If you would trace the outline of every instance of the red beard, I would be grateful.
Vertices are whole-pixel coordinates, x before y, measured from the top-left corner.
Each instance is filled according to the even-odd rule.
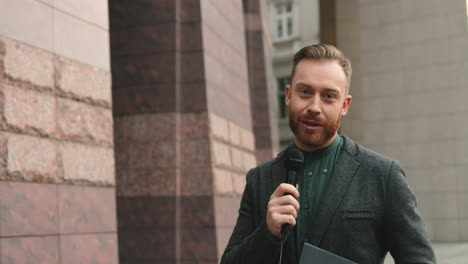
[[[310,133],[303,130],[305,129],[300,127],[302,122],[300,120],[299,116],[295,117],[290,110],[289,115],[289,124],[290,128],[294,134],[296,139],[301,143],[312,148],[315,148],[323,145],[330,141],[339,129],[341,121],[341,115],[338,116],[335,122],[322,123],[322,132]],[[310,119],[315,120],[312,118],[305,118]]]

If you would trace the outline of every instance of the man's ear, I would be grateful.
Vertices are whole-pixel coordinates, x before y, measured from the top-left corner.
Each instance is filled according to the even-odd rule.
[[[341,116],[345,116],[347,113],[349,108],[352,101],[352,96],[348,94],[345,99],[343,103],[343,106],[341,112]]]
[[[289,105],[291,98],[291,86],[289,83],[285,88],[286,98],[285,96],[285,101],[286,105]]]

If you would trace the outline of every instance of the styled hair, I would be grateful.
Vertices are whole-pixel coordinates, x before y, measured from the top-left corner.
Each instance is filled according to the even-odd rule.
[[[291,73],[291,81],[293,79],[296,67],[299,62],[304,59],[319,60],[336,60],[343,69],[348,82],[348,86],[347,90],[349,90],[351,79],[352,71],[351,62],[339,49],[332,45],[328,44],[316,44],[314,45],[305,46],[294,55],[292,72]]]

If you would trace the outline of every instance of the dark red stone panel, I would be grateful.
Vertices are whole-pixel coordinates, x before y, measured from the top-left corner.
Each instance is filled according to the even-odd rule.
[[[58,234],[57,192],[56,186],[51,184],[22,183],[16,182],[6,182],[0,181],[0,236],[14,236],[27,235],[50,234]]]
[[[214,211],[213,198],[212,196],[181,196],[180,199],[180,227],[183,229],[197,229],[210,227],[214,227],[215,225]]]
[[[59,264],[59,241],[58,236],[40,236],[36,237],[22,237],[4,238],[0,238],[0,264],[36,263]]]
[[[134,28],[129,28],[113,30],[110,35],[112,56],[133,55],[146,54],[144,55],[152,54],[164,51],[175,51],[175,22],[170,22],[166,23],[144,25]]]
[[[181,241],[184,241],[181,245],[180,255],[180,259],[188,261],[193,260],[209,262],[216,261],[218,257],[217,253],[216,234],[214,227],[208,228],[184,228],[184,227],[180,229],[181,235]]]
[[[175,229],[171,228],[141,228],[139,229],[123,229],[119,230],[119,256],[122,261],[135,261],[132,263],[138,263],[141,261],[157,260],[161,259],[166,260],[175,258]]]
[[[201,23],[199,22],[194,22],[192,23],[181,23],[180,26],[180,47],[182,51],[199,51],[203,49]]]
[[[62,235],[60,238],[60,242],[61,262],[69,264],[95,263],[104,264],[118,264],[117,234],[113,233],[109,234],[90,234],[68,235]]]
[[[180,7],[179,13],[178,16],[178,20],[185,23],[190,22],[199,22],[201,21],[201,17],[200,0],[182,0],[184,1],[179,1]]]
[[[164,83],[156,83],[145,85],[118,87],[113,88],[112,95],[113,93],[113,110],[114,116],[118,116],[136,114],[152,113],[173,112],[175,111],[175,90],[173,82],[168,82]]]
[[[113,56],[112,59],[112,79],[113,89],[118,87],[137,86],[158,83],[165,83],[174,81],[176,77],[175,74],[175,53],[162,53],[146,55],[119,56],[121,57]]]
[[[213,178],[212,171],[211,167],[182,167],[180,173],[181,173],[180,180],[181,178],[180,188],[180,192],[184,195],[208,195],[213,193]]]
[[[115,192],[114,188],[95,187],[79,186],[63,185],[58,187],[59,199],[60,225],[60,230],[61,234],[91,232],[109,232],[116,231],[116,215]]]
[[[260,1],[258,0],[243,0],[243,7],[244,13],[260,13]]]
[[[137,1],[129,0],[109,0],[109,15],[111,31],[115,29],[126,28],[144,25],[154,24],[171,21],[175,21],[175,5],[176,1],[172,0],[160,0],[156,1],[152,0],[141,0]]]
[[[201,167],[203,168],[210,167],[211,163],[211,158],[210,151],[211,153],[210,144],[210,140],[207,138],[203,139],[191,140],[183,140],[181,143],[180,154],[181,152],[180,160],[181,166],[186,167]]]
[[[175,170],[174,168],[158,169],[156,168],[132,169],[119,168],[116,173],[117,175],[117,194],[120,196],[137,196],[160,195],[174,195],[176,183]]]
[[[205,80],[204,69],[203,52],[197,51],[192,52],[182,52],[180,55],[180,82],[202,81]]]
[[[117,198],[118,205],[117,209],[118,219],[119,235],[122,230],[128,229],[163,228],[174,229],[175,225],[175,198],[172,196],[148,197],[123,197],[121,196]]]

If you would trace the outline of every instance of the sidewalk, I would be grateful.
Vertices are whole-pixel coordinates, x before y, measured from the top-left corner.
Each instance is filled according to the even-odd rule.
[[[468,242],[449,243],[437,242],[433,242],[433,246],[436,256],[438,264],[468,264]],[[388,254],[384,264],[394,264],[394,260]]]

